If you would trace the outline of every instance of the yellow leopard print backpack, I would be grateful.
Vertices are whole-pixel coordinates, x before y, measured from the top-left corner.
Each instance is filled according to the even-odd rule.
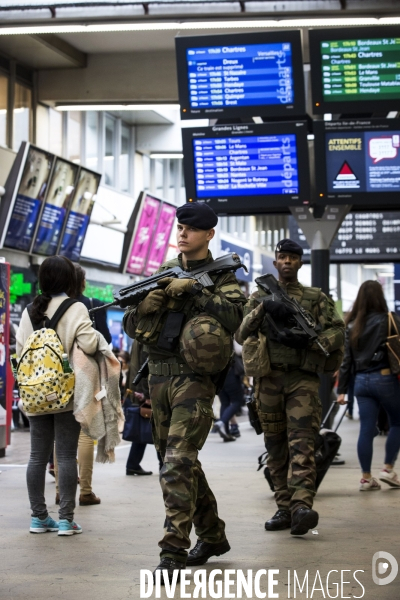
[[[24,411],[29,415],[45,414],[65,408],[73,395],[75,382],[74,372],[64,373],[62,356],[65,350],[55,329],[58,322],[66,311],[76,300],[67,298],[58,308],[51,320],[47,319],[40,325],[34,323],[31,319],[34,330],[25,343],[17,368],[17,380]],[[31,305],[27,307],[30,317]]]

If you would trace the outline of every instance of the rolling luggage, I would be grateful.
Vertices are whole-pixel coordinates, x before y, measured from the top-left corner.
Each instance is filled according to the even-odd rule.
[[[325,429],[325,425],[329,418],[336,404],[336,399],[332,404],[321,425],[320,431],[317,437],[315,445],[315,458],[317,474],[316,481],[316,489],[317,491],[339,450],[342,440],[337,431],[344,417],[346,410],[343,411],[335,430]],[[259,465],[258,470],[265,466],[264,471],[264,475],[267,480],[272,491],[274,491],[274,486],[270,474],[269,469],[266,465],[267,451],[258,458]]]

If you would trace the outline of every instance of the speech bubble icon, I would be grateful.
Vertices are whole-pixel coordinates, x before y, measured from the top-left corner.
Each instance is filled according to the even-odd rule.
[[[397,155],[398,149],[393,145],[393,141],[392,136],[388,137],[372,138],[369,141],[369,156],[373,159],[375,164],[384,159],[394,159]]]

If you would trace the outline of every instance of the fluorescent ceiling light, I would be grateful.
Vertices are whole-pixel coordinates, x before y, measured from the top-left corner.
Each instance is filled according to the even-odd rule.
[[[181,153],[151,153],[150,156],[151,159],[183,159],[183,154]]]
[[[118,104],[110,104],[98,105],[88,104],[86,105],[62,105],[54,107],[59,111],[149,111],[180,110],[180,104],[149,104],[140,105],[136,104],[132,105]]]
[[[371,269],[375,270],[380,269],[388,269],[388,271],[394,271],[394,268],[392,264],[363,264],[363,268],[366,269]]]
[[[0,35],[27,35],[53,33],[81,33],[112,32],[147,31],[168,30],[176,31],[188,30],[233,29],[291,28],[298,27],[333,27],[400,24],[400,17],[394,17],[374,18],[370,17],[338,18],[318,18],[312,19],[308,18],[280,20],[233,20],[217,21],[159,22],[143,22],[114,24],[110,23],[105,24],[73,25],[53,25],[13,26],[0,28]]]

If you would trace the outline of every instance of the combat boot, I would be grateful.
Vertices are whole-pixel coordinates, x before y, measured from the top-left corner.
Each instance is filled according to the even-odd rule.
[[[228,541],[225,539],[224,541],[217,543],[213,544],[200,540],[198,540],[195,546],[189,553],[187,560],[187,566],[193,566],[202,565],[206,563],[210,557],[215,556],[219,556],[226,553],[231,549]]]
[[[305,507],[301,507],[296,510],[292,517],[291,535],[303,535],[307,533],[310,529],[314,528],[318,525],[318,521],[319,517],[318,513],[312,509]]]
[[[291,515],[289,510],[279,509],[272,518],[268,520],[265,524],[265,529],[268,531],[273,531],[286,529],[291,527]]]
[[[171,584],[173,580],[174,571],[178,569],[177,583],[180,579],[180,571],[185,569],[185,564],[170,557],[166,556],[167,557],[162,557],[160,563],[153,572],[153,579],[155,583],[155,579],[156,571],[161,571],[161,585],[165,585],[163,571],[166,570],[169,581]]]

